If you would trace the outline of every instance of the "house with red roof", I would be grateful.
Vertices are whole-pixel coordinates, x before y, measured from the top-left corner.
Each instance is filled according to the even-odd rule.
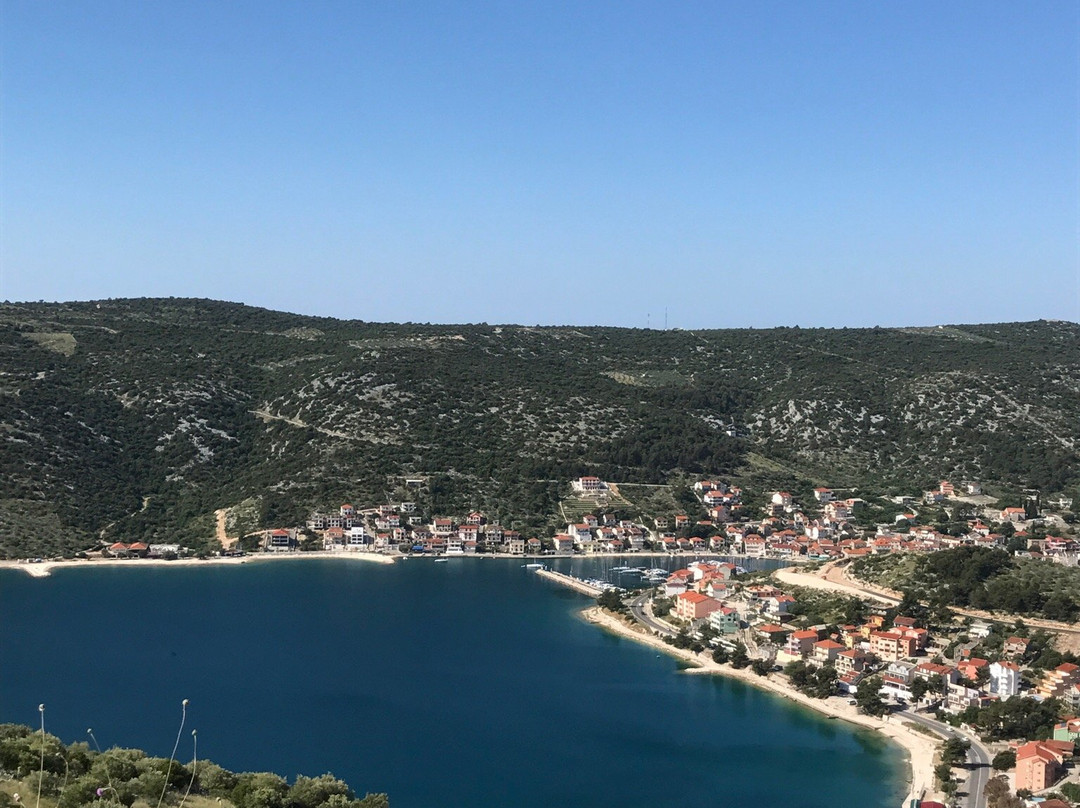
[[[1016,767],[1015,786],[1017,790],[1025,789],[1035,792],[1048,788],[1056,781],[1063,771],[1065,759],[1073,755],[1073,746],[1072,742],[1050,741],[1032,741],[1019,746],[1016,751]]]
[[[795,604],[795,598],[789,595],[783,594],[778,594],[764,599],[764,608],[766,613],[771,617],[775,619],[781,619],[788,615],[789,608]]]
[[[1020,507],[1007,507],[1001,511],[1001,520],[1014,523],[1024,521],[1026,517],[1026,512],[1024,508]]]
[[[1066,717],[1063,721],[1055,725],[1053,735],[1053,740],[1062,741],[1080,742],[1080,717]]]
[[[915,652],[915,638],[906,637],[898,632],[871,631],[870,636],[870,652],[883,661],[894,662],[913,656]]]
[[[687,591],[676,596],[674,611],[679,618],[690,621],[704,618],[722,607],[721,603],[715,599],[697,592]]]
[[[826,639],[814,643],[811,657],[814,662],[822,666],[834,663],[840,653],[846,649],[843,644],[830,639]]]
[[[784,649],[790,656],[799,656],[805,658],[812,652],[814,645],[820,638],[819,633],[815,630],[807,629],[793,631],[788,637]]]
[[[561,554],[573,552],[573,538],[566,534],[558,534],[553,539],[553,541],[555,552]]]
[[[597,477],[593,476],[585,476],[579,478],[573,482],[572,486],[576,490],[589,493],[601,492],[607,489],[606,483]]]
[[[738,615],[735,609],[727,606],[722,606],[721,608],[713,611],[709,616],[710,624],[714,630],[723,635],[737,634],[739,627],[739,620]]]
[[[868,655],[860,649],[849,649],[845,647],[845,650],[840,651],[836,656],[834,664],[837,671],[838,675],[842,676],[850,672],[860,673],[864,670],[868,660]]]
[[[1036,688],[1036,694],[1044,698],[1066,698],[1067,691],[1080,683],[1080,666],[1072,663],[1063,663],[1053,670],[1046,672]]]
[[[785,642],[790,630],[782,626],[774,624],[763,624],[755,627],[755,631],[765,639],[771,642],[780,644]]]
[[[290,531],[285,529],[276,529],[270,531],[267,537],[267,548],[272,551],[287,551],[293,548],[296,544],[295,539]]]

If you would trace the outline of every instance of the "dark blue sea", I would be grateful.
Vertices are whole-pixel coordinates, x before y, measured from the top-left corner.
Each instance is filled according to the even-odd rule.
[[[190,699],[188,728],[198,729],[199,756],[236,770],[271,770],[287,776],[333,772],[359,791],[388,792],[393,808],[468,806],[622,808],[700,805],[802,808],[897,808],[905,792],[906,768],[902,752],[876,735],[820,716],[738,682],[682,673],[675,660],[585,623],[576,615],[590,600],[545,582],[510,559],[410,560],[391,565],[308,559],[234,566],[61,569],[45,580],[0,569],[0,721],[37,725],[39,701],[46,704],[46,728],[67,741],[84,740],[90,726],[103,746],[135,746],[167,757],[176,736],[182,698]],[[616,562],[563,560],[555,568],[596,576]]]

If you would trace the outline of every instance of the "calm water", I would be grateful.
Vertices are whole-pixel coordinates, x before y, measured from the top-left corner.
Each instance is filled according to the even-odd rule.
[[[825,719],[747,686],[717,678],[680,675],[675,660],[606,633],[575,617],[588,601],[525,572],[520,561],[456,559],[442,565],[415,559],[390,566],[317,560],[226,567],[63,570],[44,580],[0,570],[0,720],[37,724],[37,704],[45,701],[47,728],[69,741],[83,739],[90,726],[103,745],[130,745],[168,756],[176,733],[181,699],[190,698],[189,727],[199,729],[199,755],[234,769],[274,770],[287,776],[333,771],[360,791],[387,791],[395,808],[446,806],[740,806],[899,806],[905,789],[902,753],[871,734]],[[596,575],[601,565],[573,561],[574,572]]]

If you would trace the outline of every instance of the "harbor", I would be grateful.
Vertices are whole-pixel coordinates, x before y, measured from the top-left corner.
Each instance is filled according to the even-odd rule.
[[[548,569],[544,567],[535,568],[536,574],[546,579],[593,598],[597,597],[605,590],[598,583],[588,582],[570,575]]]

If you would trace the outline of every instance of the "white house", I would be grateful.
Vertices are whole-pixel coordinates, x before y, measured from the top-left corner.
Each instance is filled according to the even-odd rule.
[[[776,506],[786,509],[790,509],[793,505],[793,500],[792,495],[788,492],[774,492],[771,496],[771,503]]]
[[[364,548],[367,542],[365,530],[362,526],[354,526],[350,529],[346,544],[347,548],[351,550],[356,550]]]
[[[585,492],[599,492],[607,489],[606,483],[598,478],[593,476],[587,476],[579,478],[572,483],[573,488],[578,491]]]
[[[989,667],[990,677],[988,684],[989,692],[993,695],[997,695],[1002,700],[1018,694],[1020,682],[1020,670],[1018,664],[1008,661],[992,663]]]

